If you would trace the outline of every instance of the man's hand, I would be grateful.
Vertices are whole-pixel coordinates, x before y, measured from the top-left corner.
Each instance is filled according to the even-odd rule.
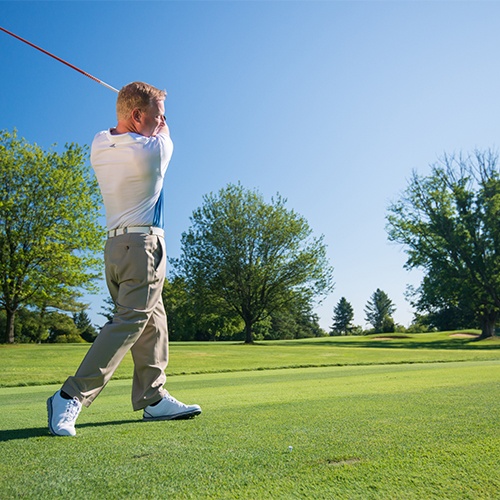
[[[164,134],[170,137],[169,128],[166,122],[166,117],[164,116],[161,124],[158,129],[157,134]]]

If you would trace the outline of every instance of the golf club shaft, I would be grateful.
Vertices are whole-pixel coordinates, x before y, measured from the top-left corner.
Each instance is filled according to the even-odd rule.
[[[51,57],[75,70],[109,89],[117,93],[119,92],[119,90],[106,83],[81,69],[68,62],[53,54],[34,44],[23,38],[15,34],[0,26],[0,30],[8,34],[32,47]]]

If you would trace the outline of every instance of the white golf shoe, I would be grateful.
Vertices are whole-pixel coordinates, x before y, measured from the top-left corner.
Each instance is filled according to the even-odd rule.
[[[48,420],[48,424],[50,433],[57,436],[76,436],[75,423],[77,418],[81,410],[82,406],[80,402],[76,398],[70,399],[66,399],[61,396],[60,390],[47,400]]]
[[[201,409],[199,405],[187,405],[177,400],[167,393],[160,402],[153,406],[148,406],[144,409],[143,420],[151,421],[156,420],[171,420],[192,418],[197,415],[201,414]]]

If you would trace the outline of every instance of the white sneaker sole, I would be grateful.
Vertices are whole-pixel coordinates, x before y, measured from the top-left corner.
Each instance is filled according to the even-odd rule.
[[[181,420],[190,419],[202,413],[201,409],[196,409],[194,410],[190,410],[186,412],[172,415],[156,416],[149,416],[145,414],[143,416],[143,421],[152,421],[175,420]]]

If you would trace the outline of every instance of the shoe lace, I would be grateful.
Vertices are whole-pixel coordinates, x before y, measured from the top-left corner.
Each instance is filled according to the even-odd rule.
[[[79,401],[75,398],[68,401],[65,408],[65,410],[62,419],[65,422],[73,422],[77,417],[79,413],[80,409],[80,405]]]
[[[167,399],[171,402],[180,407],[184,407],[187,406],[183,403],[177,400],[176,398],[169,394],[168,394],[164,397]]]

